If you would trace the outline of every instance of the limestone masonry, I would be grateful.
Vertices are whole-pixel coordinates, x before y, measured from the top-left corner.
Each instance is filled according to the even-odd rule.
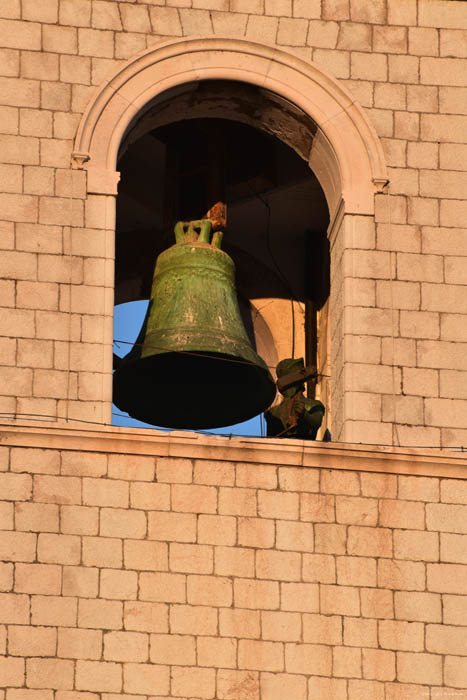
[[[215,700],[397,700],[467,696],[467,461],[462,451],[467,442],[467,2],[460,0],[0,0],[0,637],[0,700]],[[124,301],[138,298],[138,289],[115,278],[115,228],[123,209],[116,210],[122,153],[150,130],[192,117],[229,119],[260,130],[289,147],[313,175],[316,209],[326,222],[330,261],[330,295],[316,313],[318,394],[325,404],[332,443],[219,437],[112,427],[112,357],[114,288]],[[264,303],[251,300],[258,314],[257,341],[271,357],[283,356],[291,303],[278,295]]]

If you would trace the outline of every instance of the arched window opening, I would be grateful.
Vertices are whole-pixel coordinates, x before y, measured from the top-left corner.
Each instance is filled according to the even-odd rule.
[[[306,363],[318,365],[319,377],[307,385],[308,395],[327,403],[327,326],[329,287],[328,209],[322,189],[307,162],[313,125],[303,121],[293,108],[256,88],[225,81],[205,81],[149,107],[130,127],[121,145],[117,167],[121,174],[117,204],[115,288],[116,319],[119,307],[131,310],[134,304],[149,299],[155,261],[158,255],[174,243],[174,221],[204,218],[213,202],[209,201],[213,135],[223,144],[227,224],[222,247],[234,261],[236,268],[236,288],[243,321],[252,346],[273,372],[277,362],[287,357],[304,357]],[[137,336],[121,325],[116,328],[116,356],[125,356]],[[222,432],[262,434],[258,418],[252,426],[226,429]],[[119,416],[114,416],[114,424],[123,424]]]

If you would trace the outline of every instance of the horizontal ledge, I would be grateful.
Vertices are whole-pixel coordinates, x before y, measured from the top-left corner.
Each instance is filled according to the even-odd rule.
[[[467,479],[467,454],[447,453],[435,448],[429,452],[416,448],[378,446],[358,444],[310,442],[290,439],[207,436],[199,433],[180,431],[164,432],[156,430],[105,426],[98,429],[62,427],[56,423],[25,425],[18,422],[0,424],[0,445],[9,447],[51,449],[103,453],[126,454],[211,460],[281,466],[319,468],[463,479]]]

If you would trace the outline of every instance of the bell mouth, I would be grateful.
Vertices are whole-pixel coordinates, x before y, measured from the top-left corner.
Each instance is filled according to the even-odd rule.
[[[266,410],[275,398],[276,386],[267,368],[249,362],[235,356],[217,353],[201,353],[172,352],[154,355],[131,362],[119,369],[114,375],[113,401],[117,407],[134,418],[152,425],[176,429],[207,429],[224,427],[245,421]]]

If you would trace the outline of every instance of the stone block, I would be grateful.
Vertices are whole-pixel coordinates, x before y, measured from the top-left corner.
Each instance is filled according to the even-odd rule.
[[[221,636],[229,637],[256,638],[260,638],[260,611],[254,610],[239,609],[233,608],[223,608],[219,610],[219,630]]]
[[[82,56],[87,56],[109,58],[113,58],[114,54],[114,49],[113,32],[109,30],[78,28],[78,40],[79,54]]]
[[[340,24],[337,46],[338,49],[361,51],[371,50],[371,26],[367,24],[361,24],[354,22],[345,22]]]
[[[122,30],[122,24],[119,11],[119,7],[112,2],[107,2],[100,0],[95,0],[92,5],[91,26],[100,29],[105,29]]]
[[[183,695],[192,695],[195,691],[202,698],[212,698],[215,691],[215,669],[193,668],[188,669],[173,667],[171,675],[171,683],[173,692],[178,696]]]
[[[276,545],[278,549],[297,551],[313,551],[313,528],[312,524],[308,523],[278,522],[276,528],[277,528],[276,537]]]
[[[185,514],[158,512],[148,512],[148,538],[153,539],[184,542],[196,542],[196,537],[197,518],[195,514]]]
[[[15,48],[25,50],[41,51],[41,24],[37,22],[28,22],[16,21],[12,19],[0,19],[0,41],[3,48]]]
[[[440,560],[446,562],[465,564],[467,563],[466,547],[467,539],[465,535],[459,534],[448,534],[442,533],[440,537]]]
[[[297,612],[262,612],[261,616],[262,626],[262,638],[267,640],[276,641],[300,641],[301,637],[301,615]]]
[[[144,602],[126,601],[124,604],[124,623],[125,629],[145,632],[158,633],[167,633],[169,628],[168,623],[168,606],[164,604],[155,602],[154,603]],[[168,577],[167,573],[159,575],[162,576]],[[178,578],[172,574],[172,579]],[[145,577],[150,575],[141,575]]]
[[[401,559],[407,559],[415,561],[439,561],[439,536],[437,532],[428,532],[404,530],[396,530],[394,533],[394,553],[396,558]]]
[[[129,500],[129,485],[125,481],[115,480],[105,480],[86,478],[83,481],[83,504],[88,505],[128,508]]]
[[[350,526],[348,533],[347,553],[352,555],[363,556],[377,556],[392,557],[392,534],[390,530],[383,528],[373,528],[357,526]]]
[[[91,81],[91,58],[84,56],[62,55],[60,58],[60,80],[63,82],[76,83],[80,83],[89,85]]]
[[[279,21],[277,17],[257,15],[249,15],[246,31],[246,38],[254,39],[259,36],[263,37],[264,41],[270,44],[275,44]],[[251,0],[247,0],[248,4],[250,4]]]
[[[388,23],[398,25],[417,25],[417,5],[416,0],[407,0],[402,4],[397,0],[388,0]]]
[[[416,652],[397,652],[397,677],[400,682],[413,683],[420,683],[434,685],[442,684],[442,657],[432,654]]]
[[[378,646],[377,621],[363,618],[353,617],[343,617],[343,623],[344,645],[354,647],[364,647],[373,648]]]
[[[360,649],[339,646],[333,648],[333,675],[345,677],[361,677],[362,661],[362,653]]]
[[[394,112],[394,134],[396,138],[419,141],[420,123],[420,115],[408,112]]]
[[[376,586],[376,559],[361,557],[346,556],[336,557],[337,573],[337,582],[339,585],[358,586]]]
[[[296,581],[300,580],[300,571],[301,561],[300,554],[295,552],[267,551],[258,551],[256,555],[256,573],[258,578],[292,581]]]
[[[13,501],[27,501],[31,498],[32,484],[31,475],[24,474],[0,473],[0,491],[2,492],[4,500]]]
[[[18,134],[19,114],[19,109],[16,107],[0,106],[0,117],[2,121],[2,129],[3,133],[8,134]]]
[[[149,457],[120,454],[110,454],[108,457],[109,461],[108,466],[108,474],[109,478],[128,480],[132,482],[130,485],[131,503],[132,507],[146,509],[167,510],[168,499],[170,488],[168,485],[146,483],[154,480],[155,470],[155,461],[153,457]]]
[[[22,51],[21,56],[21,75],[23,78],[37,80],[58,80],[59,76],[58,57],[55,53],[51,53],[32,51]]]
[[[11,471],[20,472],[26,471],[47,474],[58,474],[60,469],[60,454],[55,450],[28,448],[12,448],[10,464]],[[40,482],[40,476],[38,480],[34,478],[34,500],[38,494],[37,490],[46,484]],[[74,482],[73,486],[78,485]],[[60,483],[66,483],[66,480]],[[72,489],[71,483],[69,488]]]
[[[346,550],[346,543],[347,529],[344,525],[332,524],[315,524],[315,550],[317,553],[334,554],[344,554]]]
[[[355,616],[360,616],[360,606],[359,589],[355,587],[344,586],[340,585],[321,585],[320,608],[320,612],[325,615],[331,614]]]
[[[219,607],[229,607],[232,603],[232,583],[229,579],[216,576],[187,576],[187,603],[195,605],[213,605]]]
[[[95,598],[98,593],[98,569],[78,566],[65,566],[63,569],[63,596],[77,596],[81,598]]]
[[[407,53],[407,27],[385,26],[381,26],[375,25],[373,28],[373,51],[384,53],[388,53],[403,54]]]
[[[439,503],[435,503],[426,505],[427,517],[427,528],[430,530],[438,530],[442,532],[467,533],[467,526],[465,522],[465,514],[467,510],[467,505],[462,505]]]
[[[159,543],[147,541],[129,540],[124,541],[124,560],[126,568],[141,570],[155,570],[159,571],[168,569],[168,547],[166,543]]]
[[[100,581],[100,596],[107,599],[128,600],[134,600],[137,598],[138,586],[137,573],[133,571],[116,571],[113,569],[102,569]],[[105,561],[100,564],[105,566]]]
[[[240,640],[238,650],[238,664],[240,669],[246,669],[268,671],[276,672],[284,670],[284,657],[283,644],[275,642],[250,640]]]
[[[79,603],[78,620],[78,626],[84,628],[122,629],[122,625],[123,613],[122,602],[118,601],[85,599],[80,599]]]
[[[269,609],[271,610],[279,608],[279,584],[274,581],[266,581],[238,578],[234,580],[234,596],[235,606],[240,608],[257,609]]]
[[[16,564],[15,571],[15,592],[22,593],[37,594],[48,595],[46,594],[60,595],[62,582],[62,574],[60,566],[39,564]],[[31,653],[26,655],[31,656],[54,655],[52,654]]]
[[[350,52],[333,49],[324,49],[318,48],[313,50],[313,60],[316,64],[329,72],[333,77],[341,79],[348,79],[350,76]]]
[[[253,577],[255,569],[254,556],[254,550],[250,549],[217,546],[215,549],[215,573],[218,575],[248,577]]]
[[[172,498],[172,509],[177,512],[208,513],[215,513],[217,510],[217,491],[214,487],[193,485],[173,485],[171,490]]]
[[[335,557],[327,554],[314,554],[303,554],[303,577],[304,581],[317,582],[332,584],[336,582],[335,561]]]
[[[77,53],[78,48],[77,35],[77,29],[74,27],[68,27],[52,24],[43,26],[43,47],[44,51],[51,52],[72,54]],[[34,3],[34,7],[37,7],[37,3]],[[32,3],[34,0],[28,0]]]
[[[423,7],[419,16],[419,25],[424,26],[456,28],[461,27],[467,28],[467,18],[466,9],[462,2],[457,0],[447,7],[441,0],[435,0],[426,7]]]
[[[82,557],[83,565],[88,566],[108,567],[115,568],[120,568],[122,564],[122,541],[118,539],[107,537],[97,537],[85,536],[83,539],[82,549],[83,547]]]
[[[170,609],[170,627],[171,633],[176,633],[192,635],[215,635],[217,632],[217,611],[214,607],[202,606],[173,605]]]
[[[37,555],[38,561],[49,563],[75,565],[79,563],[81,558],[81,542],[79,536],[41,533],[39,533]]]
[[[368,53],[363,53],[355,51],[351,55],[351,77],[358,79],[380,81],[386,81],[388,67],[386,54],[372,54],[372,60],[368,62]],[[393,82],[404,82],[394,79]]]
[[[213,550],[212,546],[187,544],[171,543],[169,549],[169,561],[170,569],[175,572],[208,574],[213,572]]]
[[[25,663],[24,659],[13,656],[0,656],[0,676],[2,679],[2,683],[11,687],[23,686],[25,673]]]
[[[420,61],[420,82],[423,84],[447,86],[464,86],[467,84],[462,67],[463,63],[462,59],[456,58],[440,58],[422,57]]]
[[[347,524],[372,525],[376,525],[378,517],[378,504],[376,499],[346,496],[336,496],[336,518],[337,522]]]
[[[196,662],[196,649],[195,638],[187,635],[150,634],[150,659],[152,663],[161,664],[183,666],[194,666]]]
[[[351,80],[344,80],[343,82],[357,101],[364,107],[373,107],[373,83],[369,81]]]
[[[211,11],[211,17],[214,33],[219,35],[236,37],[245,35],[248,18],[247,14],[233,14],[229,12],[223,12]]]
[[[419,622],[410,622],[395,620],[380,620],[378,623],[378,628],[380,644],[383,648],[387,649],[407,651],[424,651],[424,625]],[[428,624],[427,629],[432,626]]]
[[[5,593],[0,593],[0,600],[1,604],[0,609],[0,622],[4,624],[9,624],[28,625],[30,620],[29,603],[29,596],[23,594]],[[10,572],[12,582],[13,576],[13,568],[11,565]]]
[[[57,505],[38,504],[34,503],[23,502],[15,504],[15,522],[18,530],[25,531],[58,532],[59,526],[59,511]]]
[[[295,19],[284,17],[279,18],[279,25],[277,37],[277,43],[292,46],[304,46],[307,40],[308,24],[307,20],[303,19]]]
[[[54,177],[54,169],[40,166],[26,166],[24,169],[24,191],[26,194],[39,195],[47,195],[49,196],[54,194],[54,186],[55,182]]]
[[[59,23],[63,25],[80,26],[89,26],[91,21],[91,4],[90,0],[61,0],[59,7]]]
[[[261,548],[268,548],[274,546],[275,532],[274,520],[244,517],[239,521],[238,530],[238,542],[241,546]]]
[[[211,34],[213,33],[213,29],[209,10],[199,9],[180,9],[179,12],[180,21],[183,35],[188,36],[188,35]],[[153,20],[153,31],[161,31],[157,29]],[[159,11],[156,16],[159,17]],[[174,32],[173,28],[170,32]]]
[[[108,536],[137,539],[144,538],[146,534],[146,515],[143,511],[114,508],[102,508],[100,512],[100,533],[103,537]]]
[[[363,617],[382,619],[390,619],[394,618],[394,609],[393,592],[389,590],[370,588],[360,589],[361,603],[361,613]]]
[[[390,681],[395,679],[396,675],[396,655],[394,652],[381,649],[364,649],[362,652],[362,668],[364,677],[370,679],[374,679],[382,681]]]
[[[92,659],[100,659],[102,654],[102,631],[79,629],[58,629],[58,642],[57,655],[60,657],[89,660]]]
[[[17,284],[17,306],[21,308],[31,308],[47,310],[57,310],[58,306],[58,285],[53,283],[31,282],[26,281],[22,282],[20,280]]]
[[[137,632],[128,632],[114,631],[106,634],[104,638],[104,659],[111,661],[134,662],[144,662],[148,661],[149,649],[149,635]]]
[[[379,364],[381,361],[381,337],[360,335],[362,336],[352,335],[346,335],[346,356],[349,362],[356,362],[372,364]]]
[[[227,545],[234,545],[236,540],[236,518],[229,516],[200,515],[198,521],[198,542],[204,544]]]
[[[257,465],[253,471],[250,463],[237,463],[236,474],[236,486],[243,487],[265,489],[277,489],[277,469],[275,466],[263,465]]]
[[[192,460],[184,459],[158,457],[156,463],[156,473],[158,482],[178,483],[191,483],[192,481],[193,469]]]
[[[120,14],[124,32],[138,32],[151,33],[151,25],[149,17],[148,8],[145,6],[141,6],[126,4],[120,5]]]
[[[122,664],[106,662],[79,660],[76,663],[76,671],[75,686],[77,690],[98,691],[119,693],[122,688]]]
[[[40,595],[36,595],[31,598],[31,621],[33,625],[71,627],[76,627],[77,611],[77,602],[76,598],[55,596],[48,595],[44,596]]]

